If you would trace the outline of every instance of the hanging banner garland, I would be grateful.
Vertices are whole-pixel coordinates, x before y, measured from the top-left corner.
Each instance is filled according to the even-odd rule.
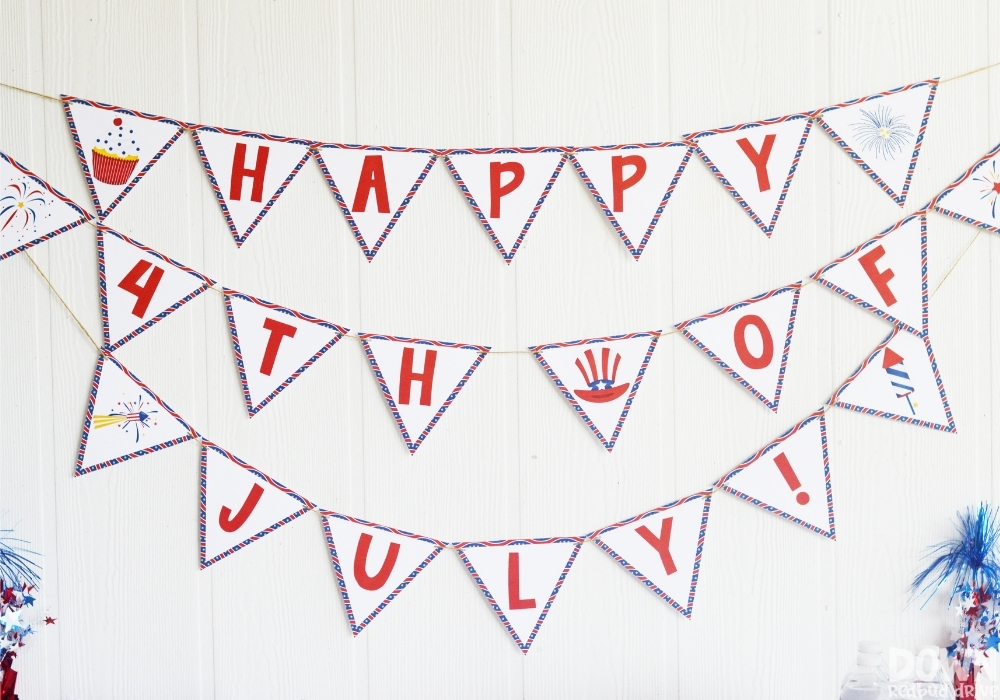
[[[934,198],[930,207],[943,214],[982,228],[1000,233],[1000,222],[997,218],[997,203],[1000,198],[1000,168],[997,163],[997,155],[1000,151],[1000,144],[982,158],[946,189]]]
[[[660,335],[660,330],[534,346],[529,348],[549,377],[588,427],[609,452],[613,450],[646,371]]]
[[[677,329],[742,386],[769,408],[777,413],[791,343],[801,286],[800,281],[675,325]]]
[[[316,152],[322,171],[368,262],[372,261],[434,165],[436,158],[431,151],[423,149],[397,148],[335,144],[321,144]]]
[[[70,129],[99,220],[104,220],[178,139],[184,127],[183,122],[65,95],[62,98]]]
[[[223,287],[223,291],[236,361],[248,413],[252,418],[341,339],[350,329]]]
[[[926,211],[921,211],[907,217],[814,273],[812,277],[830,289],[865,309],[911,333],[922,335],[927,334],[929,311],[928,305]]]
[[[566,153],[560,148],[499,148],[489,149],[452,150],[447,153],[445,161],[457,184],[505,262],[509,265],[541,208],[561,171],[566,160]]]
[[[593,533],[589,536],[610,556],[658,596],[687,618],[691,618],[706,531],[712,492],[703,491],[633,517]]]
[[[831,106],[814,113],[816,121],[861,168],[900,206],[904,205],[919,154],[938,83],[938,79],[932,79]]]
[[[201,469],[200,552],[202,570],[268,534],[314,508],[313,504],[250,465],[206,439],[202,439]]]
[[[804,113],[688,134],[684,137],[696,145],[704,162],[765,234],[770,237],[779,217],[812,125],[809,114]]]
[[[101,353],[96,366],[76,463],[76,475],[80,476],[127,460],[174,446],[196,437],[194,430],[147,386],[110,354]]]
[[[485,148],[449,151],[445,161],[452,176],[505,262],[509,265],[542,207],[566,161],[566,155],[560,148]]]
[[[835,539],[834,514],[824,410],[819,409],[778,438],[757,452],[717,482],[719,488],[748,502],[831,539]]]
[[[838,407],[870,415],[883,417],[947,432],[957,431],[928,335],[920,337],[900,332],[897,328],[876,348],[862,364],[834,393],[829,403]]]
[[[228,225],[238,247],[242,246],[309,158],[311,142],[274,136],[261,133],[201,126],[191,131],[199,154]]]
[[[577,148],[570,155],[570,159],[604,214],[636,261],[638,261],[689,161],[693,148],[690,144],[681,142]]]
[[[517,646],[526,655],[546,618],[580,550],[584,539],[580,537],[557,537],[549,538],[454,543],[458,554],[470,575]]]
[[[17,254],[91,220],[91,216],[71,200],[53,188],[27,168],[0,151],[0,261]]]
[[[360,634],[441,552],[446,545],[439,541],[330,511],[320,510],[327,544],[350,627],[354,636]]]
[[[115,350],[148,329],[215,284],[213,280],[109,228],[99,227],[97,237],[103,331],[105,347]]]
[[[489,352],[490,347],[363,333],[359,333],[367,358],[409,451],[412,456],[455,399]]]

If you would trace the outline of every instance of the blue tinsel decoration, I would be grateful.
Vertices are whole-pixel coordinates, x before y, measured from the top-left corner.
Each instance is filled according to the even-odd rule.
[[[41,580],[38,571],[39,565],[26,555],[36,555],[38,553],[25,549],[26,541],[12,536],[13,529],[0,529],[0,579],[5,587],[11,587],[20,588],[22,583],[36,588]]]
[[[981,503],[976,513],[970,507],[965,513],[957,512],[956,537],[932,547],[927,556],[935,558],[924,570],[917,575],[911,585],[914,595],[927,596],[926,603],[947,580],[953,579],[949,606],[957,594],[968,594],[974,591],[981,591],[995,599],[1000,592],[1000,562],[998,558],[997,545],[1000,540],[1000,508],[992,510],[987,503]]]

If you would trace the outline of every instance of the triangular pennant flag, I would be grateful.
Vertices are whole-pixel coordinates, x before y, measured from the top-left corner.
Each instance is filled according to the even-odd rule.
[[[202,161],[229,227],[238,247],[242,245],[268,212],[308,159],[311,142],[259,133],[202,126],[192,132]]]
[[[130,459],[174,446],[195,437],[195,431],[147,386],[111,355],[102,353],[97,363],[90,394],[76,465],[76,475],[83,475]]]
[[[91,220],[90,215],[39,177],[12,158],[0,151],[0,260],[6,259]]]
[[[495,613],[523,654],[527,654],[550,610],[579,552],[584,540],[579,537],[555,537],[557,538],[472,542],[463,542],[454,544],[463,563]]]
[[[830,404],[853,411],[953,433],[957,431],[928,335],[920,337],[894,329],[890,334],[837,390],[830,399]]]
[[[217,445],[203,439],[201,461],[200,534],[200,548],[201,568],[205,568],[259,539],[315,507],[312,503]]]
[[[689,143],[675,142],[584,148],[575,150],[570,157],[576,169],[610,223],[632,255],[638,261],[689,161],[693,148]]]
[[[64,107],[83,171],[100,220],[105,219],[182,134],[183,127],[181,123],[170,119],[69,96],[63,96]]]
[[[722,489],[748,502],[831,539],[835,539],[834,513],[827,444],[824,410],[820,409],[746,460],[720,480],[717,485]]]
[[[720,181],[767,236],[771,236],[786,198],[811,127],[811,121],[808,114],[796,114],[788,116],[689,134],[684,137],[696,144],[703,160]]]
[[[928,305],[926,211],[921,211],[906,218],[845,254],[813,274],[812,278],[854,303],[899,327],[917,335],[926,334],[929,314]]]
[[[711,491],[700,492],[597,531],[590,536],[602,549],[652,591],[676,610],[690,619],[697,585],[711,499]]]
[[[777,413],[794,327],[801,283],[794,283],[677,324],[676,328],[742,386],[769,408]]]
[[[324,531],[348,620],[354,636],[360,634],[434,559],[446,545],[436,540],[329,511],[322,512]]]
[[[613,450],[641,383],[660,335],[660,330],[534,346],[529,348],[553,382],[584,422],[609,452]]]
[[[433,152],[425,149],[322,144],[317,150],[317,157],[324,175],[368,261],[372,261],[434,165],[436,158]]]
[[[109,228],[100,227],[98,231],[98,252],[104,341],[109,350],[117,349],[149,328],[213,285],[213,280]]]
[[[223,288],[235,356],[248,412],[251,418],[264,407],[341,339],[348,329],[316,318],[227,288]]]
[[[1000,221],[997,217],[998,211],[997,203],[1000,198],[1000,160],[997,156],[1000,151],[999,144],[975,164],[933,200],[932,207],[938,212],[976,226],[1000,233]]]
[[[915,168],[938,82],[932,79],[831,106],[819,111],[815,117],[819,124],[858,165],[900,206],[904,204]]]
[[[360,333],[366,355],[402,436],[412,456],[426,438],[484,359],[490,347],[365,333]]]
[[[511,262],[562,169],[566,159],[566,152],[556,148],[498,148],[458,150],[450,151],[446,157],[446,162],[456,182],[495,246],[507,263]]]

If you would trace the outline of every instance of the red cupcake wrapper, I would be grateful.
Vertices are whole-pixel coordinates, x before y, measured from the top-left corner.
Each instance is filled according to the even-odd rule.
[[[127,183],[138,162],[138,159],[126,159],[110,156],[93,149],[92,153],[93,175],[99,181],[105,184],[120,186]]]

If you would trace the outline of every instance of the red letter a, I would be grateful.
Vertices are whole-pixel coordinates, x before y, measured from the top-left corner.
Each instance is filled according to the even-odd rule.
[[[766,166],[776,137],[775,134],[769,134],[765,136],[760,152],[756,151],[747,138],[740,138],[737,143],[756,169],[759,191],[764,192],[770,190],[770,185]]]
[[[382,155],[367,155],[364,159],[355,198],[352,207],[352,212],[364,212],[371,192],[374,188],[377,208],[378,213],[390,213],[386,181]]]
[[[669,546],[672,527],[672,517],[668,517],[661,521],[661,531],[658,539],[645,525],[637,528],[636,532],[649,544],[658,552],[665,571],[668,575],[674,574],[677,570],[669,550]]]

